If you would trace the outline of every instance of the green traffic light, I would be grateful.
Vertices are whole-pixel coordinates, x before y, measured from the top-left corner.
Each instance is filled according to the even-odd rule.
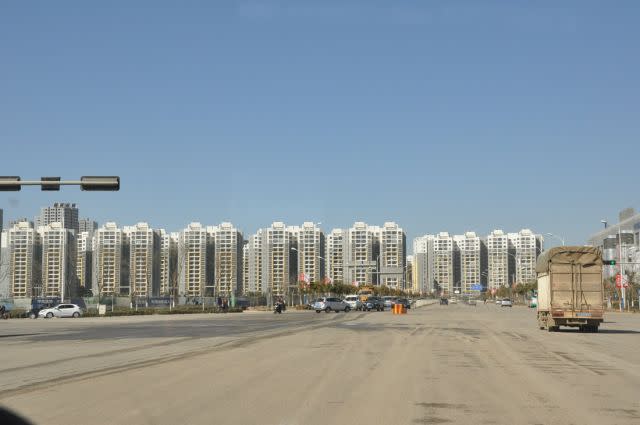
[[[614,260],[610,260],[609,262],[608,260],[608,265],[614,266],[615,264],[616,266],[616,261]]]

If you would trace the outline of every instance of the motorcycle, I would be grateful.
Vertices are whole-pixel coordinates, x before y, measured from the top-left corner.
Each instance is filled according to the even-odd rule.
[[[285,303],[276,303],[274,307],[274,314],[280,314],[287,309],[286,308],[284,304]]]

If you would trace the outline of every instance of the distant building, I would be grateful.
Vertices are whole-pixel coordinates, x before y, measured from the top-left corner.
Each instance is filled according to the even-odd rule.
[[[378,240],[379,250],[379,262],[378,266],[379,278],[378,280],[381,285],[390,287],[396,289],[405,289],[405,284],[404,280],[405,276],[406,258],[406,236],[403,230],[394,222],[386,222],[379,230],[376,235]]]
[[[320,282],[325,275],[325,236],[321,229],[313,222],[304,222],[302,226],[298,227],[292,227],[291,230],[297,246],[295,253],[297,257],[297,282],[307,280],[310,282]]]
[[[219,225],[214,227],[208,228],[208,232],[213,238],[215,257],[213,263],[213,278],[215,282],[215,294],[229,297],[233,294],[239,294],[242,286],[242,274],[243,270],[242,263],[243,234],[230,223],[224,222]]]
[[[181,232],[180,236],[178,250],[179,286],[179,294],[189,297],[202,296],[208,293],[213,294],[213,281],[207,282],[207,252],[209,240],[206,230],[200,223],[195,222],[190,224]]]
[[[94,276],[93,281],[93,291],[94,295],[128,295],[129,286],[127,279],[126,267],[123,267],[123,231],[113,222],[108,222],[96,231],[94,238],[93,272]]]
[[[376,233],[379,229],[368,225],[363,222],[356,222],[348,231],[348,251],[347,262],[345,265],[347,278],[345,283],[349,284],[364,285],[378,284],[378,277],[376,273],[378,266],[379,245],[377,243]]]
[[[436,293],[440,292],[446,294],[453,293],[455,288],[454,285],[454,255],[453,238],[446,232],[440,232],[432,238],[431,242],[429,255],[433,269],[430,275],[434,289]]]
[[[159,257],[159,294],[165,296],[170,295],[171,281],[170,281],[172,269],[171,258],[171,235],[163,229],[159,229],[158,234],[160,246]]]
[[[147,298],[153,296],[158,296],[160,291],[160,237],[159,232],[154,231],[147,223],[142,222],[132,226],[123,227],[124,243],[128,245],[129,256],[128,261],[128,277],[130,296],[141,298]]]
[[[43,207],[39,216],[36,217],[35,222],[35,228],[43,227],[55,222],[61,223],[63,228],[73,230],[77,234],[79,231],[78,206],[74,203],[54,203],[54,205],[50,207]]]
[[[98,229],[98,225],[97,221],[94,221],[88,218],[81,218],[83,219],[79,219],[79,232],[94,232]]]
[[[509,286],[509,258],[510,254],[509,247],[509,237],[501,230],[494,230],[491,234],[487,236],[488,264],[488,289],[491,290]]]
[[[481,285],[482,288],[486,288],[486,246],[482,240],[477,236],[475,232],[467,232],[463,235],[454,235],[454,246],[457,260],[454,265],[456,272],[455,287],[459,288],[463,294],[479,293],[481,291],[473,289],[474,285]]]
[[[260,228],[255,234],[250,237],[243,254],[245,271],[244,280],[244,293],[266,293],[268,284],[266,278],[268,274],[268,262],[267,251],[266,230]]]
[[[8,230],[9,267],[8,269],[9,277],[9,295],[14,298],[28,298],[42,295],[41,276],[41,252],[38,234],[29,222],[25,221],[17,223]]]
[[[351,282],[345,274],[346,271],[345,266],[348,260],[348,234],[346,230],[342,229],[333,229],[327,237],[325,253],[326,273],[327,277],[334,283],[341,283],[350,284]]]
[[[79,233],[76,239],[76,277],[78,280],[78,285],[80,292],[84,294],[92,288],[93,264],[93,248],[92,244],[94,232],[84,231]]]
[[[535,280],[536,276],[535,268],[538,254],[542,251],[543,240],[542,236],[534,234],[530,229],[523,229],[516,233],[509,233],[508,237],[510,244],[515,252],[515,269],[512,275],[512,284],[525,284]]]
[[[76,268],[73,266],[76,259],[76,253],[75,232],[71,229],[63,228],[62,223],[54,222],[45,226],[39,227],[37,231],[40,237],[42,249],[42,276],[41,280],[42,284],[42,296],[60,297],[63,299],[68,299],[73,296],[77,296],[77,287]]]
[[[605,228],[591,235],[588,241],[589,245],[599,247],[602,251],[604,260],[616,260],[617,265],[605,265],[603,274],[605,278],[613,278],[617,273],[621,272],[625,274],[629,271],[639,271],[637,265],[622,264],[626,262],[633,262],[640,249],[640,213],[636,212],[633,208],[626,208],[619,213],[618,222],[606,225]]]
[[[295,286],[297,282],[297,253],[290,248],[296,247],[296,241],[292,229],[286,226],[281,222],[274,222],[270,227],[266,229],[266,276],[267,292],[273,296],[284,296],[288,294],[290,286]]]
[[[429,274],[433,272],[429,266],[429,250],[430,240],[432,245],[433,236],[426,235],[414,239],[413,244],[412,284],[412,287],[414,291],[422,293],[430,293],[433,289],[432,281]]]

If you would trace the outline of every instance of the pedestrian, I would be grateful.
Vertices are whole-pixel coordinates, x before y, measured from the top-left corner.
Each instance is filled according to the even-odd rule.
[[[228,310],[228,301],[226,297],[223,301],[223,311],[226,313]]]
[[[217,302],[218,309],[222,309],[222,306],[223,302],[221,297],[219,296],[218,295]]]

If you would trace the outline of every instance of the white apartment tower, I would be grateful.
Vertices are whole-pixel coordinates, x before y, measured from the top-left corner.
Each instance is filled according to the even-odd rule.
[[[353,283],[357,285],[374,284],[373,271],[377,268],[376,259],[374,251],[375,247],[375,235],[376,229],[369,227],[365,222],[355,222],[353,226],[348,230],[348,260],[345,265],[347,278],[345,283]]]
[[[159,242],[160,246],[159,251],[159,294],[165,296],[170,295],[170,289],[171,285],[170,281],[172,269],[171,264],[171,235],[164,229],[159,229]]]
[[[159,291],[159,252],[159,239],[157,235],[147,223],[142,222],[132,226],[128,226],[122,229],[128,243],[129,253],[129,282],[130,294],[135,297],[143,298],[158,295]]]
[[[242,280],[242,294],[246,294],[248,292],[249,284],[249,241],[244,241],[242,249],[242,265],[243,269]]]
[[[122,285],[122,263],[123,233],[114,222],[108,222],[96,231],[94,238],[94,253],[93,257],[94,265],[93,293],[105,295],[120,294]]]
[[[475,232],[467,232],[463,235],[455,235],[454,240],[456,256],[459,261],[455,264],[457,271],[456,276],[459,277],[459,285],[462,293],[469,294],[474,292],[478,293],[479,291],[471,289],[473,285],[480,285],[485,286],[485,277],[481,274],[485,271],[484,262],[484,245]]]
[[[245,261],[245,268],[246,272],[245,277],[244,293],[254,293],[258,292],[267,293],[267,285],[266,278],[268,271],[266,266],[268,261],[267,255],[266,238],[266,231],[260,228],[255,234],[250,237],[246,248]]]
[[[422,293],[426,293],[432,291],[432,279],[429,278],[431,269],[429,266],[429,242],[433,240],[433,236],[427,235],[413,239],[413,245],[412,283],[413,291]]]
[[[295,282],[296,276],[295,252],[290,248],[295,247],[295,238],[294,240],[292,229],[287,227],[281,222],[274,222],[270,227],[266,229],[266,241],[267,247],[266,251],[267,265],[266,283],[268,286],[268,291],[274,296],[283,296],[287,294],[289,285]]]
[[[436,292],[442,292],[446,294],[453,292],[454,286],[454,275],[453,238],[446,232],[440,232],[432,238],[432,245],[429,254],[432,266],[432,283],[433,287]]]
[[[298,268],[297,272],[299,281],[306,279],[310,282],[320,282],[324,276],[324,261],[325,239],[324,234],[316,224],[312,222],[304,222],[302,226],[295,228],[295,236],[297,240],[297,246],[296,251]]]
[[[91,288],[92,270],[92,253],[93,251],[92,246],[93,232],[89,231],[81,231],[76,238],[76,261],[75,265],[76,269],[76,275],[79,288],[84,289]]]
[[[501,230],[494,230],[487,238],[488,266],[488,290],[509,286],[509,258],[510,254],[509,249],[509,237]]]
[[[75,269],[73,265],[76,259],[76,248],[73,231],[64,228],[60,222],[53,222],[45,226],[40,227],[38,230],[41,240],[42,248],[42,296],[60,297],[64,300],[70,296],[75,295],[76,288]]]
[[[57,222],[61,223],[62,227],[67,229],[74,230],[76,234],[79,232],[79,226],[78,209],[76,203],[54,203],[54,205],[50,207],[45,207],[41,209],[41,214],[35,218],[35,228],[44,227],[52,223]]]
[[[8,267],[10,296],[14,298],[27,298],[36,295],[40,295],[40,277],[38,271],[40,268],[40,263],[38,242],[38,235],[31,224],[26,221],[22,221],[15,224],[9,228],[8,235],[9,262]]]
[[[229,222],[224,222],[219,225],[210,229],[210,234],[213,236],[215,248],[214,271],[213,276],[215,280],[215,293],[229,297],[233,294],[237,294],[242,284],[242,256],[243,238],[241,233]]]
[[[201,296],[205,293],[207,285],[207,250],[208,236],[206,230],[200,223],[195,222],[189,224],[181,233],[178,247],[179,289],[179,293],[188,297],[197,296]]]
[[[519,284],[524,284],[536,279],[536,274],[535,269],[538,253],[542,250],[543,237],[535,234],[529,229],[523,229],[516,233],[509,233],[508,238],[515,250],[515,272],[514,276],[515,280],[512,279],[512,283]]]
[[[338,282],[347,284],[352,283],[346,273],[345,266],[348,256],[348,231],[341,229],[333,229],[327,237],[326,246],[326,252],[325,256],[326,262],[326,273],[328,278],[334,283],[338,283]]]
[[[379,250],[379,284],[397,289],[404,289],[405,284],[404,279],[404,274],[406,263],[406,236],[403,230],[394,222],[387,222],[378,230]]]

